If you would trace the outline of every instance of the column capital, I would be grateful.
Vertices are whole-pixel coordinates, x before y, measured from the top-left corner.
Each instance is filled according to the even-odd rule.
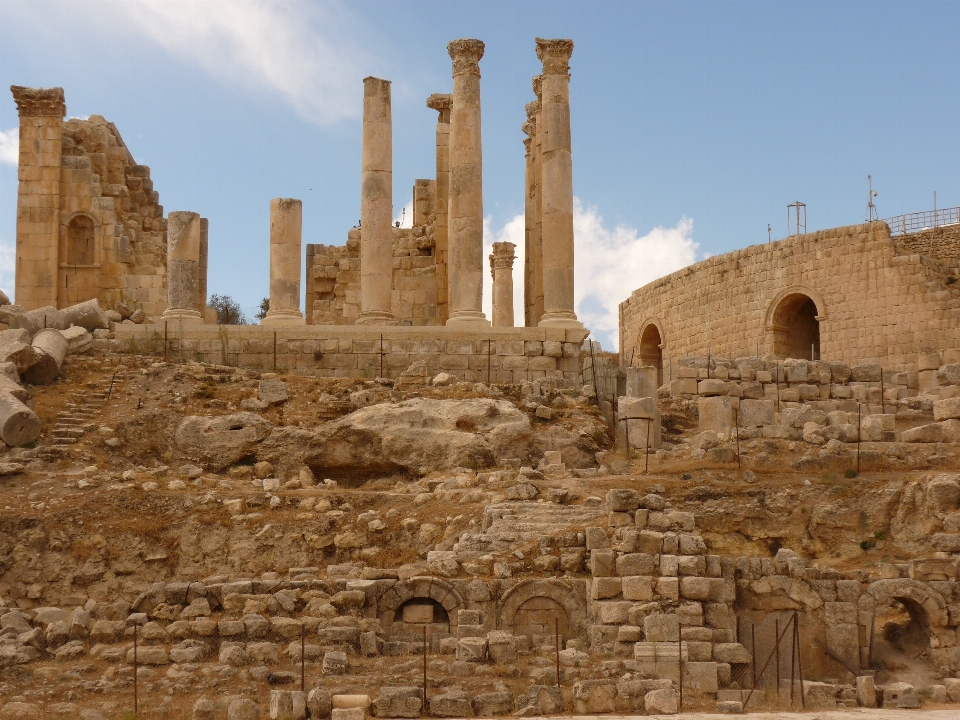
[[[485,46],[482,41],[474,39],[460,39],[449,42],[447,47],[448,53],[453,61],[453,74],[468,73],[479,75],[479,60],[483,57]]]
[[[492,269],[512,269],[515,258],[515,250],[516,246],[514,243],[503,241],[505,242],[495,242],[492,247],[493,251],[489,257]]]
[[[543,63],[543,75],[567,75],[570,71],[570,57],[573,53],[573,40],[546,40],[537,37],[537,56]]]
[[[426,106],[431,109],[438,111],[438,123],[450,123],[450,111],[453,105],[453,94],[434,93],[429,96],[426,101]]]
[[[531,149],[532,137],[528,137],[523,139],[523,143],[525,148],[525,156],[529,156]]]
[[[525,105],[525,110],[527,118],[535,122],[535,119],[541,108],[541,104],[539,100],[535,101],[531,101]]]
[[[533,92],[536,96],[537,100],[535,101],[537,105],[539,111],[539,107],[542,97],[542,75],[533,76],[531,83]]]
[[[536,137],[536,129],[537,127],[535,119],[530,119],[521,125],[521,130],[527,135],[531,138]]]
[[[48,89],[23,87],[25,86],[10,86],[20,117],[33,117],[46,116],[63,118],[66,113],[66,109],[63,89],[58,87]]]

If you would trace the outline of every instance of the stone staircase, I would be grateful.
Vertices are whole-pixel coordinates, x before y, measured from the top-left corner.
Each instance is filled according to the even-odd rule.
[[[122,372],[118,372],[112,376],[95,382],[89,390],[75,393],[65,405],[65,409],[58,414],[55,425],[51,433],[51,445],[64,445],[75,444],[89,430],[94,428],[101,409],[109,399],[112,392],[116,392],[124,377]]]
[[[573,532],[583,532],[586,527],[599,525],[607,515],[606,505],[585,506],[581,505],[562,505],[554,503],[522,502],[507,502],[488,506],[485,511],[482,531],[478,533],[463,533],[454,548],[457,553],[475,553],[479,554],[509,552],[526,543],[536,543],[541,537]]]

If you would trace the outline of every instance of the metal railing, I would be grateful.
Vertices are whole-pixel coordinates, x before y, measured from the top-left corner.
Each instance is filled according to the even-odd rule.
[[[960,223],[960,207],[955,207],[914,213],[892,217],[885,220],[890,229],[891,235],[901,235],[938,227]]]

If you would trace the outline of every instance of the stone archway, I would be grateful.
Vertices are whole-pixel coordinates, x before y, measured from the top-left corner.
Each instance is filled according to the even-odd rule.
[[[653,320],[644,322],[638,338],[631,364],[635,366],[651,366],[657,368],[657,388],[664,383],[663,372],[663,334],[658,324]]]
[[[428,635],[456,633],[458,619],[457,612],[465,607],[465,601],[461,594],[449,583],[438,578],[422,576],[403,581],[399,581],[379,597],[377,602],[378,616],[385,631],[392,634],[394,624],[398,624],[397,631],[402,632],[411,630],[406,626],[415,624],[428,627]],[[404,607],[412,607],[407,613],[407,620],[418,619],[417,623],[405,622]],[[431,608],[429,622],[425,622],[428,607]]]
[[[586,610],[585,591],[563,581],[554,579],[532,579],[519,583],[506,592],[500,601],[499,618],[499,627],[512,632],[516,635],[526,635],[534,645],[542,642],[553,643],[554,634],[558,629],[563,642],[580,634],[586,623]]]
[[[866,591],[874,601],[873,627],[869,628],[872,642],[869,649],[871,661],[884,667],[888,664],[894,665],[926,652],[932,647],[938,647],[941,643],[941,636],[954,640],[953,628],[946,627],[949,619],[945,601],[939,593],[923,582],[906,579],[889,579],[872,582]]]
[[[820,359],[820,321],[824,319],[822,298],[815,292],[807,288],[795,287],[783,291],[775,298],[768,308],[766,330],[771,351],[779,358]]]

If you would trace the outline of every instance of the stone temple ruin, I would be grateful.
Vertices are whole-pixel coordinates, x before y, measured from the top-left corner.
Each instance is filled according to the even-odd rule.
[[[452,41],[453,91],[426,101],[437,113],[437,178],[416,181],[413,228],[393,226],[389,81],[365,78],[361,223],[342,246],[306,246],[306,312],[301,312],[301,202],[290,198],[270,202],[270,310],[261,326],[216,326],[205,303],[209,224],[195,212],[163,212],[146,167],[136,165],[115,127],[100,117],[65,121],[63,91],[12,88],[21,118],[16,304],[0,308],[0,718],[166,718],[202,719],[527,716],[575,714],[864,708],[940,708],[947,718],[960,702],[960,272],[960,218],[949,213],[926,229],[909,227],[908,218],[804,235],[710,259],[636,290],[623,304],[620,356],[603,352],[574,315],[569,72],[571,40],[537,40],[543,67],[526,110],[526,223],[523,328],[512,315],[514,246],[493,245],[493,317],[482,314],[482,217],[479,76],[482,42]]]

